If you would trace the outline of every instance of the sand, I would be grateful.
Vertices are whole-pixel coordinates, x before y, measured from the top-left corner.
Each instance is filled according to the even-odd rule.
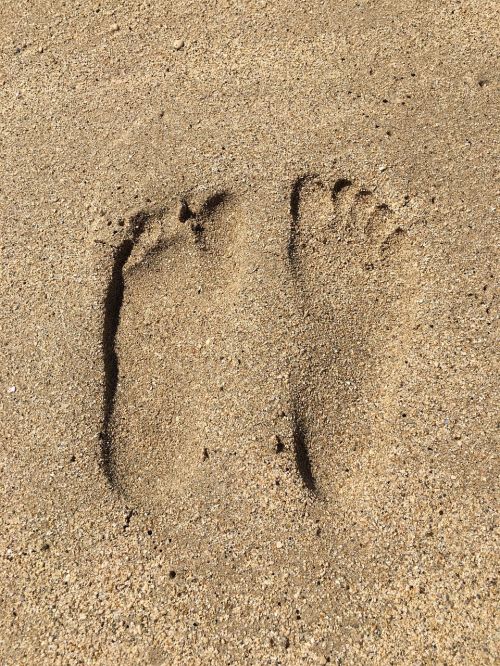
[[[1,205],[0,358],[1,381],[0,664],[495,664],[498,659],[496,603],[498,436],[498,225],[495,138],[498,134],[498,19],[493,2],[368,2],[270,1],[80,2],[4,1],[0,10]]]

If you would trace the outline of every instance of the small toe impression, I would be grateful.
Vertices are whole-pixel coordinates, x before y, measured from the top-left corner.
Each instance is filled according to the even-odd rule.
[[[233,207],[230,205],[233,199],[228,192],[222,190],[203,197],[182,198],[179,205],[178,214],[178,221],[186,225],[197,248],[201,251],[216,255],[224,254],[228,247],[235,239],[238,218]]]

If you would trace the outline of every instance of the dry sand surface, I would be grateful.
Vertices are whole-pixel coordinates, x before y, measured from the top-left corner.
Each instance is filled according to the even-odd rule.
[[[495,153],[498,139],[498,11],[489,1],[149,0],[2,0],[0,11],[1,385],[0,664],[65,664],[339,664],[498,664],[495,518],[498,469],[498,311],[495,299],[499,236]]]

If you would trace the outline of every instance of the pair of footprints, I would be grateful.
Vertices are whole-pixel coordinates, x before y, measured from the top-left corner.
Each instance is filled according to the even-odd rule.
[[[317,310],[317,321],[329,318],[323,310],[328,304],[317,304],[318,296],[327,291],[328,281],[356,279],[354,274],[384,267],[406,235],[388,206],[378,201],[372,192],[355,186],[349,179],[337,179],[331,187],[314,174],[297,178],[291,189],[289,203],[289,221],[283,255],[303,307]],[[196,262],[195,271],[212,273],[221,259],[229,253],[236,238],[235,224],[241,222],[229,213],[232,194],[217,192],[196,205],[184,198],[180,199],[174,220],[164,208],[145,209],[130,216],[126,224],[122,222],[121,240],[114,250],[114,261],[106,296],[104,312],[103,341],[105,378],[103,427],[101,434],[101,453],[104,472],[112,486],[124,489],[117,475],[117,457],[115,412],[120,375],[120,362],[117,340],[119,329],[128,324],[121,315],[125,293],[137,270],[147,273],[148,267],[182,251],[187,252],[188,261]],[[313,493],[318,490],[310,453],[311,428],[307,425],[311,419],[310,410],[304,406],[299,379],[292,400],[292,439],[297,470],[304,487]],[[305,346],[315,344],[315,339],[304,342]]]

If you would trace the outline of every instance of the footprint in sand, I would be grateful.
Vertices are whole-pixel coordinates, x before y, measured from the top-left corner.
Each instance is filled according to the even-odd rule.
[[[362,458],[361,450],[390,436],[391,382],[396,382],[404,359],[405,340],[410,304],[411,280],[408,247],[408,230],[386,204],[369,191],[355,186],[349,179],[339,179],[330,186],[315,176],[307,175],[296,180],[292,188],[290,207],[291,223],[288,251],[290,269],[296,288],[298,305],[302,312],[303,326],[298,334],[302,357],[293,367],[293,393],[297,465],[307,488],[320,494],[338,487]]]
[[[218,192],[209,196],[181,198],[174,214],[169,207],[149,207],[131,215],[122,224],[122,241],[114,250],[114,262],[105,303],[103,342],[105,373],[104,415],[101,442],[103,467],[109,482],[131,502],[162,507],[197,484],[207,484],[207,444],[221,435],[220,425],[239,407],[228,403],[221,390],[228,377],[218,361],[228,357],[232,334],[229,324],[241,298],[240,271],[247,263],[243,204],[226,193]],[[290,333],[290,341],[302,354],[290,359],[290,436],[298,474],[308,492],[325,496],[362,460],[362,449],[390,436],[395,383],[400,378],[411,307],[412,279],[409,260],[408,225],[374,194],[342,178],[330,186],[314,175],[298,178],[292,188],[290,205],[291,221],[286,254],[276,260],[287,266],[292,289],[282,293],[295,294],[302,324]]]
[[[176,212],[160,207],[145,209],[129,216],[123,225],[122,241],[114,252],[114,263],[105,302],[103,342],[105,374],[104,417],[101,438],[101,452],[104,471],[111,484],[134,503],[162,503],[167,499],[172,484],[179,490],[201,477],[206,451],[207,418],[219,390],[216,370],[209,364],[216,355],[207,353],[208,346],[224,345],[213,332],[223,330],[217,322],[231,291],[231,283],[237,276],[233,250],[236,242],[239,216],[235,201],[224,191],[194,201],[187,198],[181,199]]]

